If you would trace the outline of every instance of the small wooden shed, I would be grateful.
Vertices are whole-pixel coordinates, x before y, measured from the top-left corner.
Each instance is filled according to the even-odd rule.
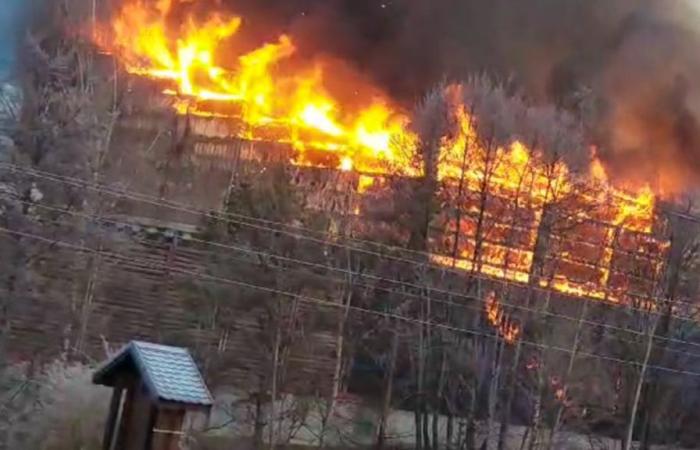
[[[103,450],[178,450],[181,439],[187,430],[203,427],[207,422],[212,404],[212,397],[190,353],[182,348],[135,341],[127,345],[95,372],[93,382],[97,384],[112,387],[113,392],[104,435]]]

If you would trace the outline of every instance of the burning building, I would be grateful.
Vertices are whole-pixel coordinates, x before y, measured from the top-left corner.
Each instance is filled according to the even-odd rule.
[[[557,363],[573,368],[579,343],[592,355],[615,358],[643,345],[643,330],[628,330],[630,306],[646,312],[659,307],[671,317],[673,310],[664,301],[668,261],[677,252],[654,190],[642,184],[622,189],[608,178],[608,170],[588,144],[588,130],[566,113],[541,107],[481,78],[437,86],[414,110],[340,60],[308,51],[295,33],[250,37],[244,32],[252,23],[228,11],[225,2],[203,2],[123,0],[88,32],[99,53],[107,92],[93,94],[112,106],[96,176],[108,187],[127,185],[127,192],[97,211],[96,246],[115,246],[125,259],[98,253],[85,263],[85,294],[79,293],[62,320],[34,321],[39,307],[14,322],[15,349],[48,336],[64,335],[62,347],[93,355],[100,351],[103,338],[117,342],[138,338],[187,345],[203,358],[204,369],[224,382],[268,392],[278,349],[289,362],[281,378],[294,378],[300,389],[275,386],[285,392],[308,392],[308,388],[337,392],[344,366],[364,357],[342,339],[372,327],[372,318],[400,301],[399,318],[430,323],[414,332],[431,334],[444,323],[466,333],[493,338],[494,365],[511,356],[514,342],[572,342],[572,358]],[[302,212],[289,221],[242,214],[235,204],[262,198],[242,198],[245,190],[261,184],[264,198],[270,173],[281,173],[293,183],[294,201],[300,193]],[[41,272],[51,272],[51,290],[79,292],[84,280],[69,282],[79,271],[60,262],[46,261]],[[357,258],[360,274],[336,274],[352,266],[346,247],[381,249],[379,256]],[[395,349],[415,345],[397,341],[385,328],[372,337],[375,355],[384,352],[388,340]],[[250,282],[267,291],[206,286],[198,278],[212,275],[220,281]],[[278,238],[288,227],[315,235],[313,246],[298,238]],[[227,221],[223,239],[217,239],[202,218]],[[290,307],[276,323],[264,308],[272,303]],[[285,289],[295,277],[292,300],[283,302],[271,289]],[[346,317],[363,308],[347,332],[333,310]],[[243,231],[247,223],[269,226],[267,234]],[[455,355],[472,352],[461,337],[455,339]],[[566,377],[555,368],[565,387],[557,386],[556,399],[567,398]],[[328,308],[303,302],[306,297],[333,304]],[[398,361],[398,372],[409,372],[408,361]],[[455,361],[455,374],[464,372],[461,361]],[[522,356],[537,362],[536,350]],[[311,283],[296,274],[317,276]],[[103,230],[116,223],[117,234]],[[377,319],[378,329],[390,322]],[[298,269],[308,262],[314,270]]]
[[[296,57],[296,43],[287,34],[251,50],[236,39],[245,22],[241,17],[212,13],[186,15],[173,23],[173,3],[166,1],[151,3],[136,1],[125,2],[95,35],[96,42],[129,73],[129,90],[113,148],[146,148],[146,155],[166,143],[195,166],[213,169],[212,174],[191,184],[172,181],[182,175],[171,155],[157,157],[165,179],[160,186],[143,187],[169,198],[193,194],[204,208],[218,209],[237,170],[247,161],[273,160],[297,166],[301,173],[311,176],[318,207],[339,207],[338,198],[319,188],[317,177],[324,172],[325,187],[344,194],[340,208],[345,215],[363,214],[363,201],[393,177],[416,179],[434,177],[440,184],[440,192],[451,204],[438,213],[437,226],[430,233],[428,247],[433,262],[494,278],[615,303],[644,303],[653,298],[662,272],[667,243],[663,224],[655,209],[655,196],[647,186],[632,193],[612,187],[600,162],[594,156],[586,174],[576,173],[567,163],[565,151],[524,144],[530,136],[498,141],[474,109],[474,100],[459,86],[446,87],[441,111],[443,124],[437,136],[427,137],[411,122],[408,112],[377,89],[330,60]],[[415,158],[430,145],[435,146],[433,165]],[[142,154],[126,154],[119,149],[119,158],[142,159]],[[344,183],[352,187],[353,195],[348,197]],[[168,171],[179,172],[168,181]]]
[[[344,65],[331,59],[300,57],[293,37],[284,35],[253,49],[235,40],[245,22],[242,18],[211,12],[173,17],[173,1],[127,1],[90,33],[103,54],[104,75],[114,78],[103,98],[113,99],[116,114],[102,176],[110,186],[128,182],[129,191],[147,194],[171,203],[196,205],[198,211],[221,211],[238,179],[276,164],[290,169],[307,207],[343,220],[349,235],[362,236],[375,228],[387,229],[403,243],[410,241],[398,221],[372,222],[377,205],[388,208],[405,196],[404,203],[419,204],[418,193],[429,192],[429,203],[438,205],[422,225],[422,242],[405,252],[461,279],[484,279],[489,291],[507,285],[522,293],[533,290],[615,304],[649,305],[658,294],[668,245],[664,221],[659,217],[653,192],[645,187],[631,193],[612,186],[599,162],[577,169],[562,144],[558,149],[536,132],[506,133],[488,119],[488,109],[497,107],[480,98],[466,85],[443,86],[425,101],[423,120]],[[99,270],[109,272],[77,312],[80,326],[64,327],[71,320],[58,316],[37,326],[35,309],[16,319],[16,348],[31,355],[33,342],[49,347],[47,337],[74,333],[64,340],[85,353],[99,353],[103,335],[114,341],[126,342],[134,338],[196,342],[195,349],[212,349],[223,358],[235,352],[236,364],[216,372],[243,385],[251,384],[251,376],[267,373],[259,351],[250,348],[249,342],[260,341],[255,309],[236,316],[232,327],[194,326],[181,286],[185,274],[199,273],[211,252],[191,244],[187,237],[198,236],[201,216],[185,208],[165,208],[158,202],[117,201],[109,218],[132,223],[137,239],[122,246],[131,263],[106,259]],[[312,348],[290,350],[294,376],[303,382],[313,374],[327,384],[337,376],[338,342],[335,328],[314,335]],[[512,342],[524,331],[499,294],[488,295],[479,311],[507,342]],[[72,269],[56,261],[46,265],[57,288],[69,293]],[[504,121],[516,128],[533,119],[509,105],[511,117]],[[150,238],[160,230],[161,240]]]

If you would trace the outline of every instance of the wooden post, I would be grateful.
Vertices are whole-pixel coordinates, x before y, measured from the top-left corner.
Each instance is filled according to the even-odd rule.
[[[103,450],[111,450],[113,447],[113,442],[115,434],[119,425],[119,417],[121,414],[121,409],[123,390],[121,387],[116,387],[113,391],[110,404],[108,416],[105,427],[103,442]]]
[[[154,431],[157,420],[158,412],[156,404],[151,405],[148,421],[148,427],[146,431],[146,435],[144,445],[144,450],[151,450],[153,445],[153,441]]]

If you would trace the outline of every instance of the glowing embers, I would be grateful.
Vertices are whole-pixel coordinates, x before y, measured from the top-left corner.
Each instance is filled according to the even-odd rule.
[[[520,325],[515,320],[511,319],[497,299],[495,292],[490,292],[485,299],[485,308],[486,318],[489,324],[495,328],[500,336],[508,343],[514,343],[520,335],[521,331]]]

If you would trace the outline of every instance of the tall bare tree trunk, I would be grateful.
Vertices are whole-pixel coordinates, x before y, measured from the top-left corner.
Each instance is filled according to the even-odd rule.
[[[263,396],[268,386],[264,386],[263,380],[261,377],[258,392],[255,396],[254,426],[253,435],[253,442],[255,449],[263,449],[264,431],[265,422],[263,417],[264,413],[264,407]]]
[[[581,312],[578,319],[576,330],[567,367],[567,370],[563,380],[562,387],[564,391],[564,399],[559,403],[552,428],[550,433],[548,445],[548,450],[553,450],[555,444],[556,436],[561,426],[565,406],[564,401],[566,398],[568,391],[568,386],[573,370],[580,344],[583,325],[588,309],[588,301],[583,301]]]
[[[531,430],[526,448],[532,450],[539,447],[543,416],[544,399],[547,383],[547,373],[545,365],[548,360],[548,356],[551,349],[550,337],[545,326],[541,326],[543,336],[543,340],[544,349],[539,350],[540,358],[539,364],[537,368],[537,385],[535,405],[531,425]],[[549,309],[552,294],[551,290],[547,292],[545,302],[542,308],[538,310],[536,321],[540,326],[540,321],[544,318]],[[550,276],[548,280],[548,289],[551,285],[552,277]]]
[[[275,343],[273,353],[273,360],[272,373],[271,388],[270,411],[268,423],[269,443],[269,449],[274,450],[276,447],[276,436],[275,421],[277,420],[276,415],[276,407],[275,403],[277,398],[278,380],[279,357],[281,341],[281,322],[278,321],[275,332]]]
[[[522,349],[522,340],[520,337],[516,344],[513,360],[509,369],[508,384],[502,407],[501,421],[500,425],[498,442],[497,446],[498,450],[506,450],[507,435],[508,433],[510,417],[510,411],[515,393],[516,380],[517,376],[517,370],[520,360]]]
[[[548,184],[544,198],[544,203],[542,207],[540,222],[537,228],[537,233],[529,276],[529,282],[526,297],[525,308],[526,312],[534,303],[536,292],[540,287],[540,283],[544,275],[545,263],[549,250],[549,245],[554,221],[553,204],[554,199],[553,178],[548,178]],[[526,313],[525,318],[522,323],[522,331],[517,341],[512,363],[509,372],[508,380],[501,418],[498,445],[498,450],[505,450],[513,400],[514,400],[517,381],[517,370],[522,354],[522,337],[530,319],[530,314]],[[551,294],[548,294],[546,304],[548,305]],[[531,148],[536,148],[535,143]]]
[[[432,330],[431,326],[432,314],[431,293],[427,285],[428,281],[426,278],[425,283],[426,286],[425,291],[426,316],[425,314],[426,340],[426,352],[423,354],[427,364],[424,365],[424,371],[429,365],[431,360],[432,348],[433,345],[432,340]],[[427,400],[427,395],[423,395],[424,401],[425,414],[424,419],[425,423],[424,438],[427,438],[426,449],[431,448],[431,439],[432,441],[432,446],[436,446],[437,431],[437,427],[435,423],[434,404],[430,403],[430,410],[433,410],[433,422],[432,433],[428,433],[429,425],[431,414],[428,408],[429,404]]]
[[[418,405],[418,399],[416,399],[416,404],[414,408],[414,417],[415,437],[415,441],[414,445],[416,450],[421,450],[423,441],[422,436],[421,416],[420,409]]]
[[[415,433],[416,437],[416,450],[422,450],[424,447],[423,425],[424,417],[423,381],[424,373],[424,328],[421,324],[419,327],[419,336],[417,362],[417,377],[416,396],[414,404],[415,425],[416,429]]]
[[[652,348],[657,326],[659,322],[658,317],[654,315],[653,324],[649,332],[644,359],[636,389],[629,421],[626,434],[624,450],[630,450],[632,446],[634,430],[638,408],[642,390],[645,380]]]
[[[102,252],[104,248],[104,236],[101,234],[98,240],[98,252],[86,261],[89,267],[90,273],[81,307],[80,322],[80,329],[75,347],[79,354],[85,352],[85,342],[87,338],[89,320],[96,288],[99,283],[100,268],[102,260]],[[113,59],[113,74],[112,103],[104,139],[99,144],[99,150],[92,166],[92,181],[96,184],[100,182],[103,169],[105,165],[105,160],[110,151],[114,130],[119,117],[118,92],[118,67],[116,59]],[[103,194],[99,191],[96,195],[96,200],[89,213],[94,216],[93,220],[100,221],[105,212],[104,207],[105,203]],[[92,19],[93,33],[95,32],[96,18],[96,7],[95,0],[92,1]],[[87,202],[87,207],[92,206]]]
[[[453,446],[454,421],[454,417],[451,412],[448,412],[446,423],[446,433],[445,431],[446,439],[446,447],[445,445],[446,450],[452,450]]]
[[[460,176],[458,186],[455,225],[455,229],[453,239],[452,257],[453,261],[453,268],[456,267],[456,261],[459,249],[461,223],[463,214],[463,206],[462,204],[464,192],[464,187],[466,175],[466,169],[467,159],[471,142],[471,138],[468,138],[465,143],[460,168]],[[469,116],[469,126],[471,129],[473,114],[473,104]]]
[[[330,394],[330,398],[326,403],[326,410],[323,415],[321,422],[321,429],[319,435],[319,446],[323,448],[329,420],[335,410],[336,400],[339,394],[342,376],[343,361],[344,355],[343,349],[345,328],[349,315],[352,292],[351,286],[352,280],[352,275],[348,275],[348,286],[346,290],[343,294],[343,309],[338,323],[336,341],[336,357],[332,390]]]
[[[447,375],[447,364],[446,341],[442,335],[441,340],[442,345],[440,349],[441,353],[441,359],[440,370],[435,401],[436,403],[433,415],[433,442],[436,449],[439,447],[439,422],[440,408],[443,403],[446,379]],[[447,445],[449,448],[449,439],[446,439]]]
[[[477,431],[476,420],[476,412],[478,403],[479,381],[475,378],[473,380],[472,393],[470,397],[470,405],[468,413],[468,418],[466,426],[466,431],[465,442],[466,450],[475,450],[476,446],[476,435]]]
[[[376,448],[379,450],[383,450],[385,446],[387,426],[387,422],[390,411],[393,389],[393,381],[395,373],[395,366],[398,352],[399,338],[398,332],[394,329],[392,339],[388,371],[385,376],[385,380],[384,395],[383,399],[379,426],[377,435]]]
[[[489,382],[488,401],[488,411],[486,435],[484,443],[487,448],[490,448],[493,436],[494,421],[496,414],[496,409],[498,398],[499,386],[499,382],[501,375],[505,342],[498,337],[495,344],[496,354],[492,370],[492,375]]]

